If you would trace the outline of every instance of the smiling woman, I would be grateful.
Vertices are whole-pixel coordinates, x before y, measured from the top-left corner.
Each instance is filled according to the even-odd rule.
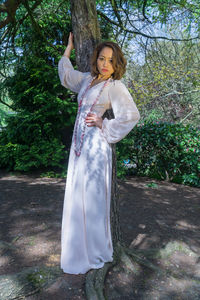
[[[73,48],[73,36],[70,34],[67,48],[62,58],[60,59],[58,67],[61,84],[65,87],[70,89],[78,94],[78,111],[72,141],[70,152],[63,209],[61,243],[62,248],[61,253],[61,267],[65,273],[76,274],[83,274],[92,269],[97,269],[103,267],[104,263],[113,261],[113,248],[111,236],[110,219],[110,210],[112,167],[112,151],[111,144],[119,141],[128,134],[138,121],[140,116],[136,106],[129,92],[125,86],[120,80],[125,71],[126,63],[121,50],[117,44],[110,42],[100,44],[95,50],[92,59],[91,73],[82,73],[74,69],[69,59],[71,51]],[[106,110],[112,108],[114,113],[115,118],[111,120],[102,117]]]

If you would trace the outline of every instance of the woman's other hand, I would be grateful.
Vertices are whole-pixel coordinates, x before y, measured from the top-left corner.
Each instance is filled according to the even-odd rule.
[[[88,113],[87,117],[86,117],[85,121],[88,127],[96,126],[100,128],[101,130],[102,126],[102,122],[103,122],[102,118],[97,116],[97,115],[92,113]]]

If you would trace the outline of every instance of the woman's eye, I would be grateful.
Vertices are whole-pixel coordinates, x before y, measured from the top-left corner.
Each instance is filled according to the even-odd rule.
[[[102,61],[106,60],[102,57],[97,58],[101,61]],[[111,58],[109,61],[109,63],[112,63],[113,62]]]

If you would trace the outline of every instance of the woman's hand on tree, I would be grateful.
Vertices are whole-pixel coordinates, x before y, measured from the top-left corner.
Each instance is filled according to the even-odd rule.
[[[68,44],[66,49],[63,55],[69,58],[70,58],[71,52],[74,48],[73,38],[73,34],[71,31],[68,39]]]
[[[87,117],[86,117],[85,121],[88,127],[90,127],[95,126],[100,128],[101,130],[102,126],[102,122],[103,122],[102,118],[97,116],[97,115],[92,113],[88,113]]]
[[[74,44],[73,39],[74,37],[72,32],[70,32],[68,40],[68,44],[67,47],[69,47],[72,51],[74,48]]]

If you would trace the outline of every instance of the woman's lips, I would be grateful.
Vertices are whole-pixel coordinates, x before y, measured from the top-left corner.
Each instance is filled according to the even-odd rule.
[[[106,69],[102,69],[102,72],[108,72],[108,70]]]

